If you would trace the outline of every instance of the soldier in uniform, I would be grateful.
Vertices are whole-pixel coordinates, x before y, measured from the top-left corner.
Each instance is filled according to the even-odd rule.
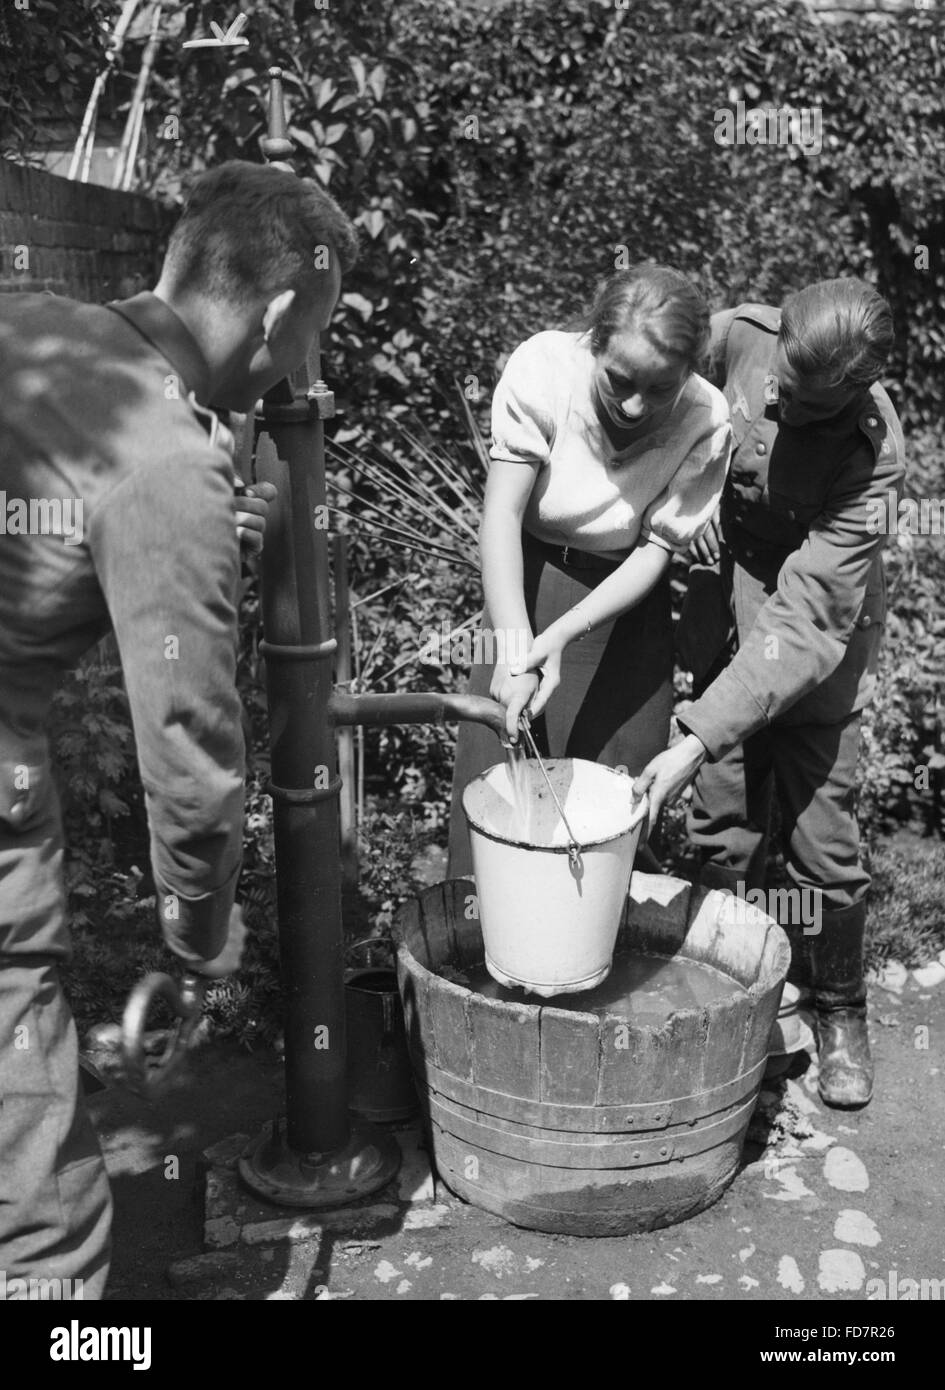
[[[81,1279],[81,1297],[101,1297],[109,1265],[111,1201],[102,1157],[79,1090],[76,1030],[58,978],[70,949],[62,871],[63,839],[47,734],[52,698],[61,676],[111,627],[120,649],[148,812],[158,920],[169,948],[192,969],[216,977],[237,966],[245,930],[234,897],[241,859],[244,759],[240,704],[235,684],[238,547],[234,519],[258,537],[264,504],[244,502],[242,519],[235,510],[232,438],[210,406],[242,411],[306,358],[314,334],[326,325],[357,243],[349,221],[325,192],[286,171],[234,161],[198,178],[173,235],[156,291],[102,308],[44,294],[13,294],[0,301],[0,491],[4,533],[0,542],[0,1265],[8,1279]]]
[[[820,1095],[830,1106],[861,1107],[871,1099],[873,1074],[867,1031],[863,954],[869,877],[861,862],[855,810],[856,768],[862,712],[872,695],[886,607],[882,552],[889,528],[875,524],[883,506],[901,493],[904,474],[902,431],[890,399],[878,382],[894,341],[890,308],[871,287],[851,277],[817,283],[791,296],[781,309],[750,303],[714,316],[710,377],[723,389],[730,408],[734,439],[733,461],[716,522],[696,545],[688,595],[678,632],[679,653],[694,677],[694,702],[677,720],[686,737],[651,762],[634,784],[651,797],[651,819],[695,777],[688,829],[703,858],[702,883],[739,892],[763,885],[772,790],[777,794],[788,877],[817,911],[781,923],[792,939],[795,980],[812,988],[818,1037]]]

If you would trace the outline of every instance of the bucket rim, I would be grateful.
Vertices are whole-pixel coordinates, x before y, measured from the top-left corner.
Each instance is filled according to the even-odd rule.
[[[541,845],[503,835],[488,829],[475,820],[466,803],[467,794],[477,783],[484,782],[496,768],[505,768],[505,763],[496,763],[472,779],[463,790],[462,807],[469,829],[496,843],[539,853],[563,854],[567,856],[570,852],[570,845]],[[639,802],[631,806],[630,822],[626,827],[610,835],[593,839],[576,841],[579,851],[602,847],[634,831],[645,819],[649,810],[649,797],[644,792]],[[632,791],[632,781],[623,774],[601,764],[593,763],[588,759],[548,759],[548,763],[565,761],[585,763],[613,776],[628,782]]]

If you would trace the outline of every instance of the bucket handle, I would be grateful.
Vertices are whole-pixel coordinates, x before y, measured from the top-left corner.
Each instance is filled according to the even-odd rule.
[[[388,937],[380,936],[372,936],[346,945],[345,953],[357,951],[364,947],[372,947],[383,950],[394,960],[394,949],[393,944]]]
[[[536,760],[566,831],[568,835],[568,851],[569,865],[574,876],[578,878],[583,877],[583,866],[579,845],[540,754],[531,729],[529,714],[527,708],[520,714],[520,726],[530,749],[532,757]]]

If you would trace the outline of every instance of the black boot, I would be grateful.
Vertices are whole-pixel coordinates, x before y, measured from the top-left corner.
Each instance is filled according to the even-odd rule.
[[[870,1103],[873,1085],[873,1068],[867,1029],[866,990],[863,967],[866,902],[862,901],[837,912],[823,912],[821,933],[806,938],[814,997],[820,1070],[818,1087],[823,1103],[836,1108],[858,1108]]]

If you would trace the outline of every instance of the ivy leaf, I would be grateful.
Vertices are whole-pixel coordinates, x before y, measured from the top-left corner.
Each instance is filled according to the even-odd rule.
[[[316,154],[321,147],[313,134],[296,126],[289,127],[289,135],[299,144],[310,153]]]
[[[385,218],[381,209],[368,209],[357,219],[366,229],[371,239],[376,239],[382,231],[385,223]]]
[[[356,81],[358,90],[358,96],[363,95],[366,85],[366,70],[365,65],[360,58],[353,56],[348,60]]]
[[[380,102],[383,97],[386,84],[386,72],[383,64],[377,64],[372,70],[367,80],[367,84],[370,88],[376,100]]]
[[[315,104],[319,109],[329,103],[337,91],[337,87],[331,78],[326,78],[319,83],[315,96]]]

